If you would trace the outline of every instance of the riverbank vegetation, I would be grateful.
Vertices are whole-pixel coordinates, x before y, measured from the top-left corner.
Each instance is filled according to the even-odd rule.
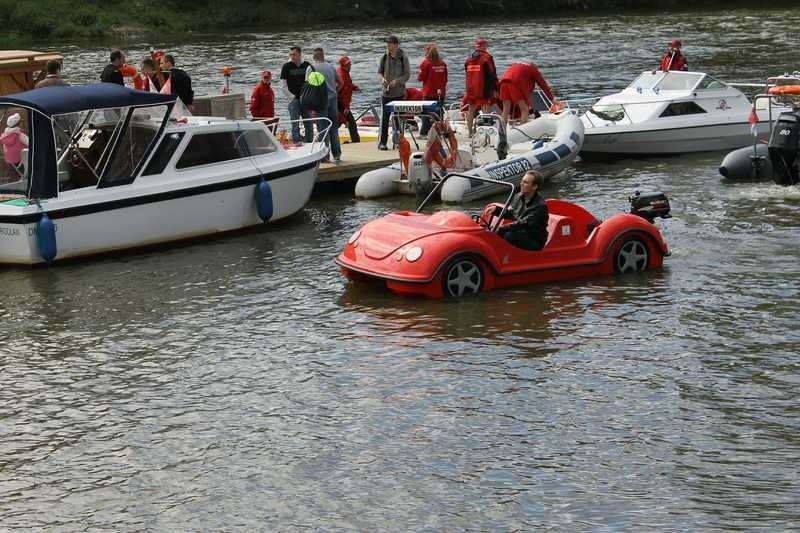
[[[687,0],[319,0],[310,2],[305,0],[126,0],[0,0],[0,47],[18,47],[22,44],[55,39],[110,39],[146,37],[156,34],[179,34],[187,32],[286,28],[306,24],[351,21],[374,22],[388,17],[439,16],[445,15],[462,17],[527,13],[554,13],[604,11],[614,9],[693,8],[698,4]],[[734,5],[758,7],[763,4],[754,1],[744,2],[717,1],[703,4]],[[789,4],[794,2],[777,0],[774,4]]]

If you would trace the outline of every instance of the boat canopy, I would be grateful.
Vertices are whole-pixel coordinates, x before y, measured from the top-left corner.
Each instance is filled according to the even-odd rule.
[[[143,106],[173,103],[177,96],[135,90],[113,83],[98,83],[81,86],[51,86],[0,97],[0,105],[19,106],[34,109],[48,116],[98,109]]]
[[[176,100],[176,96],[135,90],[114,83],[98,83],[82,86],[49,86],[0,97],[0,110],[19,108],[29,110],[28,116],[22,117],[30,142],[30,152],[24,162],[28,163],[26,193],[31,198],[50,198],[58,195],[58,158],[63,159],[65,150],[71,150],[77,156],[80,142],[79,135],[84,129],[92,126],[87,119],[82,120],[74,114],[82,113],[90,118],[102,113],[112,125],[104,138],[109,147],[96,164],[95,175],[105,177],[98,186],[107,186],[112,178],[118,185],[123,177],[132,182],[136,168],[140,165],[164,127]],[[147,113],[146,107],[167,106],[159,128],[144,138],[133,139],[131,129],[134,124],[131,120],[135,113]],[[124,144],[127,165],[117,164],[117,147]],[[66,142],[56,137],[56,133],[63,137],[65,130],[70,141]],[[136,156],[131,162],[130,152]],[[0,120],[5,121],[5,111]]]

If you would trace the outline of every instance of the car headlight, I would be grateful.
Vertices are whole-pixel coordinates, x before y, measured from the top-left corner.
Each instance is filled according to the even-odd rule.
[[[418,246],[414,246],[410,248],[405,252],[405,257],[407,261],[412,262],[416,261],[422,256],[423,252],[422,247]]]
[[[361,234],[360,230],[358,230],[354,233],[353,233],[351,237],[349,238],[348,243],[351,244],[355,243],[357,241]]]

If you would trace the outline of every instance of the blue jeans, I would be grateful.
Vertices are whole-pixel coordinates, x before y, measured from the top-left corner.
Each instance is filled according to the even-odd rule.
[[[338,131],[339,125],[337,99],[329,95],[327,108],[325,113],[319,113],[319,117],[325,117],[331,120],[331,127],[325,141],[330,147],[331,154],[335,159],[341,157],[341,149]],[[321,121],[317,121],[317,128],[318,132],[323,130],[326,125]]]
[[[291,129],[292,141],[296,143],[301,141],[300,129],[299,122],[295,122],[301,118],[305,119],[310,118],[308,114],[301,111],[299,99],[295,98],[290,101],[288,108],[290,116],[290,120],[292,121]],[[307,122],[304,125],[305,136],[304,134],[304,141],[308,143],[313,142],[313,126]]]

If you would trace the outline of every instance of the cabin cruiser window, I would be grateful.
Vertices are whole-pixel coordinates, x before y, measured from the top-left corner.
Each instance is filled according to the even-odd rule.
[[[697,84],[703,74],[695,74],[679,72],[668,72],[659,82],[657,85],[657,90],[687,91],[692,90]]]
[[[664,73],[660,71],[654,72],[645,72],[639,75],[627,88],[641,92],[645,90],[653,88],[659,80],[663,77]]]
[[[197,134],[192,136],[185,150],[176,164],[176,168],[181,169],[197,166],[274,153],[277,149],[274,143],[264,131],[259,129],[229,131]]]
[[[625,112],[623,106],[618,104],[596,104],[591,107],[590,111],[601,119],[613,122],[621,121],[625,116]]]
[[[58,159],[59,189],[66,190],[97,185],[103,165],[109,154],[110,142],[116,131],[123,121],[124,114],[121,108],[101,110],[92,110],[52,116],[56,134],[56,148]]]
[[[706,111],[696,103],[691,101],[686,102],[674,102],[668,105],[660,115],[660,117],[668,117],[685,115],[706,113]]]
[[[167,110],[167,106],[160,105],[149,107],[135,108],[125,123],[121,126],[114,151],[102,180],[102,186],[113,186],[132,182],[137,169],[142,164],[144,159],[149,152],[160,130],[163,117]]]
[[[171,133],[165,136],[154,153],[153,157],[148,164],[143,175],[153,175],[163,173],[185,134],[181,132],[179,133]]]
[[[697,86],[697,90],[708,90],[723,89],[727,87],[725,83],[716,79],[709,75],[705,75]]]

